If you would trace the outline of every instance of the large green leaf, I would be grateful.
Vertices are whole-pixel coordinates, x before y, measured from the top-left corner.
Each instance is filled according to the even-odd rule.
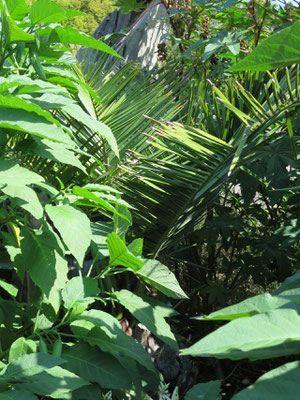
[[[26,0],[6,0],[6,3],[8,11],[11,17],[15,20],[22,20],[24,17],[28,12],[28,7],[26,3]]]
[[[65,10],[54,1],[46,0],[38,0],[33,3],[30,9],[29,16],[30,14],[30,19],[32,24],[47,24],[51,23],[64,21],[66,18],[66,14]]]
[[[49,228],[45,223],[41,231],[36,232],[24,227],[21,231],[21,236],[23,236],[21,243],[22,254],[30,276],[34,283],[40,287],[56,311],[58,311],[61,301],[61,297],[60,292],[65,286],[68,270],[67,263],[61,252],[61,248],[57,237]]]
[[[57,206],[47,205],[45,209],[50,218],[54,224],[55,227],[59,232],[65,244],[77,260],[81,268],[82,267],[85,254],[90,244],[92,235],[89,218],[87,217],[85,213],[78,208],[70,205],[59,205]]]
[[[144,266],[135,273],[142,278],[146,282],[153,286],[167,296],[173,298],[183,298],[187,299],[188,297],[183,291],[180,286],[175,276],[166,266],[162,264],[157,260],[144,260]]]
[[[78,31],[74,28],[70,26],[56,26],[52,31],[47,42],[52,43],[75,44],[95,49],[115,56],[120,57],[114,50],[104,43],[88,35]]]
[[[18,26],[11,16],[5,15],[2,12],[2,30],[5,34],[5,39],[7,43],[8,44],[20,42],[34,42],[35,40],[35,36],[24,31],[18,27]]]
[[[12,344],[9,351],[9,362],[11,362],[15,360],[24,355],[37,352],[36,351],[36,344],[33,340],[27,339],[23,337],[20,337],[12,343]]]
[[[6,107],[14,109],[18,109],[26,111],[35,113],[40,116],[44,118],[45,118],[45,120],[53,124],[60,126],[60,123],[52,117],[52,116],[48,111],[44,111],[39,105],[32,103],[28,102],[22,98],[5,94],[7,95],[0,95],[0,107]]]
[[[130,268],[131,270],[136,271],[142,268],[143,264],[144,264],[142,260],[136,257],[132,254],[129,251],[126,247],[125,243],[118,237],[116,233],[113,232],[107,236],[107,244],[109,251],[110,256],[109,263],[112,266],[120,265],[126,267]]]
[[[221,382],[219,381],[209,381],[211,382],[197,384],[189,390],[186,394],[184,398],[184,400],[220,400],[221,398],[220,394],[221,388]]]
[[[296,311],[300,311],[299,307],[286,299],[277,297],[267,293],[244,300],[236,305],[233,305],[212,313],[207,316],[203,316],[195,317],[195,319],[202,320],[232,320],[238,318],[249,317],[253,315],[262,313],[273,310],[279,308],[292,308],[296,310]]]
[[[119,389],[130,389],[132,384],[129,376],[126,370],[120,364],[117,359],[95,347],[92,347],[84,343],[80,343],[71,347],[67,352],[63,353],[63,357],[67,362],[64,367],[86,380],[90,382],[97,382],[102,388]]]
[[[233,396],[232,400],[258,400],[262,399],[283,400],[294,400],[298,397],[297,393],[300,393],[300,383],[299,379],[300,371],[300,361],[295,361],[283,365],[264,374],[252,385],[243,390],[234,396]]]
[[[90,400],[101,399],[102,394],[100,389],[98,385],[97,384],[93,384],[91,385],[85,386],[76,390],[72,392],[72,400]]]
[[[35,191],[31,188],[22,184],[14,184],[14,181],[13,181],[1,190],[5,193],[5,194],[13,199],[15,204],[19,207],[21,207],[33,215],[37,219],[41,219],[43,215],[43,209],[40,201]]]
[[[26,132],[30,134],[38,136],[44,139],[48,139],[67,144],[67,145],[74,148],[74,144],[68,135],[60,128],[56,125],[49,122],[44,118],[36,114],[20,109],[15,110],[10,108],[0,107],[0,127],[2,128]]]
[[[8,391],[2,392],[0,394],[0,400],[38,400],[36,396],[32,393],[28,392],[24,390],[15,390],[13,389]]]
[[[0,371],[0,375],[1,379],[8,381],[20,380],[25,379],[31,378],[35,375],[59,365],[66,362],[60,358],[55,357],[51,355],[42,353],[32,353],[34,354],[29,354],[19,357],[18,359],[11,362],[4,368]]]
[[[118,321],[114,317],[109,314],[99,310],[91,310],[85,312],[75,321],[71,323],[71,328],[74,333],[75,334],[81,337],[91,345],[96,345],[103,351],[110,353],[119,360],[124,356],[128,358],[136,361],[149,370],[155,372],[155,369],[150,358],[142,346],[131,337],[126,335],[123,331]]]
[[[295,21],[293,25],[279,31],[263,41],[256,49],[243,60],[230,68],[230,71],[243,71],[247,70],[254,71],[262,71],[285,67],[294,64],[298,64],[300,61],[300,51],[299,47],[300,33],[300,21]]]
[[[183,355],[189,355],[206,357],[227,358],[234,360],[248,358],[252,360],[277,357],[300,352],[300,317],[296,311],[287,309],[280,309],[246,318],[237,319],[232,321],[213,332],[189,348],[182,351]]]
[[[15,385],[16,388],[24,389],[35,393],[44,396],[50,396],[57,399],[71,399],[71,392],[81,387],[88,385],[89,383],[78,376],[67,370],[57,366],[56,366],[48,370],[37,374],[33,376],[30,382],[23,383],[19,385]]]
[[[62,293],[62,297],[64,302],[64,306],[69,310],[74,309],[73,313],[79,314],[83,312],[89,304],[95,301],[95,296],[97,296],[99,292],[98,284],[96,280],[88,277],[83,277],[79,276],[75,277],[68,281],[64,290]]]
[[[25,185],[39,183],[45,180],[39,175],[33,172],[32,172],[25,168],[21,167],[16,163],[12,161],[0,159],[0,185],[8,185],[12,183],[12,182],[17,185]]]
[[[175,337],[171,331],[170,326],[166,322],[164,318],[165,316],[163,310],[159,305],[155,308],[155,304],[148,302],[146,296],[137,295],[127,290],[123,289],[123,290],[114,293],[119,302],[131,312],[136,319],[146,326],[149,330],[151,332],[160,339],[174,349],[178,351],[178,346]]]
[[[24,152],[28,152],[39,156],[45,159],[50,160],[57,162],[74,166],[84,172],[86,172],[85,168],[82,164],[77,156],[73,152],[69,150],[65,144],[60,143],[45,139],[41,139],[37,137],[34,137],[34,140],[30,139],[27,139],[23,141],[18,145],[18,149]]]

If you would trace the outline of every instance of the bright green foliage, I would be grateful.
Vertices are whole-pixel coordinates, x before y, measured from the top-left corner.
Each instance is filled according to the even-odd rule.
[[[40,395],[51,399],[92,398],[108,390],[136,391],[140,396],[143,392],[144,368],[148,370],[150,386],[155,390],[160,381],[151,359],[140,344],[124,333],[117,319],[100,308],[116,302],[112,282],[116,274],[135,274],[142,284],[148,282],[147,274],[136,275],[149,260],[142,258],[143,241],[138,239],[127,245],[125,236],[132,223],[131,206],[121,198],[121,192],[109,185],[93,182],[104,169],[105,160],[88,153],[88,146],[80,141],[79,131],[89,133],[105,154],[108,148],[110,157],[118,159],[119,151],[117,142],[110,128],[86,110],[101,102],[96,92],[80,79],[74,66],[76,60],[67,46],[72,44],[85,45],[110,54],[116,54],[105,44],[79,32],[74,27],[57,25],[75,14],[48,0],[39,0],[28,10],[23,0],[10,0],[6,10],[4,2],[1,8],[3,27],[0,76],[1,150],[0,154],[1,226],[1,268],[16,271],[16,285],[0,278],[1,292],[12,301],[0,298],[1,336],[1,378],[0,399],[37,399]],[[163,340],[177,346],[175,338],[164,318],[173,316],[169,307],[158,301],[155,311],[162,325],[159,334]],[[73,259],[78,275],[69,279],[67,257]],[[186,296],[172,274],[172,285],[181,296]],[[164,292],[165,278],[157,276],[155,285]],[[137,318],[153,327],[154,321],[138,314]]]
[[[230,69],[232,71],[239,71],[252,70],[254,71],[261,70],[259,71],[280,68],[294,64],[300,63],[299,40],[300,42],[300,20],[291,26],[272,35],[272,36],[265,40],[245,59]]]

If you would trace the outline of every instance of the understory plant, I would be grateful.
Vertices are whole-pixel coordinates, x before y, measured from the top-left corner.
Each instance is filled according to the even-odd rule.
[[[49,0],[38,0],[28,9],[25,0],[1,1],[0,122],[0,188],[1,192],[0,231],[1,256],[0,261],[0,323],[1,341],[0,398],[24,400],[45,399],[62,399],[143,398],[146,392],[158,390],[160,379],[151,359],[142,346],[124,332],[117,318],[125,309],[172,348],[178,351],[178,344],[165,318],[171,318],[175,311],[163,300],[168,297],[180,299],[187,298],[172,272],[159,261],[143,257],[143,240],[139,238],[126,242],[126,233],[132,224],[130,205],[121,198],[121,193],[110,185],[94,183],[94,178],[105,169],[101,160],[84,150],[76,137],[79,123],[90,131],[99,144],[119,156],[118,145],[109,127],[99,121],[82,104],[87,93],[97,101],[97,93],[75,77],[72,66],[76,62],[70,45],[83,45],[116,55],[109,47],[68,26],[58,25],[77,12],[62,9],[59,5]],[[139,281],[139,293],[127,291],[127,281],[132,277]],[[144,296],[146,287],[162,294],[160,300]]]

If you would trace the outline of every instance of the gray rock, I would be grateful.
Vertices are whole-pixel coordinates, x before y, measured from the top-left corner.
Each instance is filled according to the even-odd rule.
[[[125,15],[121,13],[121,10],[116,10],[107,16],[98,27],[93,34],[96,39],[100,39],[109,34],[120,32],[126,30],[126,36],[117,39],[111,46],[116,52],[124,58],[125,61],[118,59],[114,67],[114,70],[122,66],[125,62],[132,61],[139,63],[144,69],[151,70],[157,63],[157,45],[162,42],[162,36],[169,32],[169,25],[165,19],[167,12],[165,7],[159,0],[155,0],[141,13],[132,12]],[[87,67],[92,63],[96,63],[103,54],[102,52],[84,48],[80,48],[78,55],[80,60],[84,59],[87,63]],[[115,61],[115,57],[110,56],[106,64],[106,69]]]

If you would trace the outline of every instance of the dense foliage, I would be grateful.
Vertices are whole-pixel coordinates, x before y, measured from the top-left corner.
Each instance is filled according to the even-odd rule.
[[[1,4],[0,119],[0,325],[1,339],[0,399],[150,399],[218,399],[224,391],[227,374],[233,375],[220,360],[217,375],[203,376],[203,372],[177,377],[171,384],[172,396],[162,381],[168,374],[160,377],[148,353],[132,336],[131,328],[140,323],[146,326],[161,344],[158,358],[165,347],[177,354],[204,357],[205,365],[212,365],[208,359],[255,360],[279,358],[282,362],[243,390],[240,384],[224,395],[228,398],[253,400],[258,398],[291,399],[299,392],[299,304],[300,300],[299,267],[299,113],[300,103],[299,64],[300,23],[298,3],[259,1],[202,1],[166,3],[172,28],[161,64],[150,74],[129,63],[112,75],[104,69],[108,54],[118,56],[111,48],[68,25],[68,20],[82,14],[48,0],[39,0],[28,7],[25,0],[2,0]],[[75,44],[103,52],[97,61],[87,55],[80,64],[72,49]],[[122,0],[118,3],[128,11],[141,5],[133,1]]]

